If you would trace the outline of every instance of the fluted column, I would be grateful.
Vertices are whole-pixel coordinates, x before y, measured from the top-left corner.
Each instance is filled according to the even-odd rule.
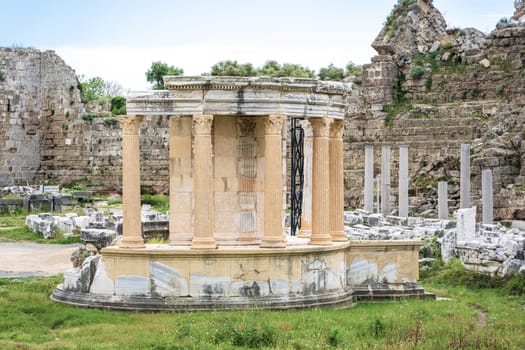
[[[330,165],[329,150],[329,140],[330,126],[333,120],[328,118],[309,118],[310,122],[313,128],[313,162],[312,195],[312,233],[309,244],[316,245],[330,245],[332,240],[330,233],[330,210],[329,169]]]
[[[141,209],[140,186],[140,148],[139,129],[140,123],[143,119],[143,116],[123,116],[118,119],[122,127],[122,173],[123,179],[122,183],[123,187],[123,230],[120,248],[144,248],[144,243],[141,228]]]
[[[344,231],[344,175],[343,152],[343,142],[344,120],[334,120],[330,128],[329,151],[330,167],[329,171],[330,209],[330,234],[333,241],[347,241]]]
[[[273,248],[286,247],[282,224],[283,216],[283,198],[282,159],[282,149],[281,136],[283,124],[286,119],[286,116],[276,115],[271,115],[265,118],[264,123],[265,128],[264,145],[265,162],[264,169],[264,235],[260,247]]]
[[[193,122],[194,146],[194,182],[193,186],[194,200],[194,234],[192,244],[192,249],[216,249],[216,242],[213,236],[214,201],[213,182],[212,153],[211,132],[213,121],[213,115],[193,115]]]
[[[170,245],[190,245],[193,237],[192,218],[193,185],[192,172],[192,117],[170,117],[169,161],[170,210],[169,225]]]

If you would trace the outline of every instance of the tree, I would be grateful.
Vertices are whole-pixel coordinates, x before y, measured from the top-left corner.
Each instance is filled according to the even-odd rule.
[[[319,72],[318,76],[320,80],[326,80],[339,81],[343,80],[345,76],[345,72],[343,68],[341,68],[335,67],[331,62],[328,67],[322,68],[319,71]]]
[[[348,76],[354,76],[358,77],[362,76],[363,70],[363,69],[362,65],[357,65],[355,64],[351,61],[349,61],[345,68],[346,68],[345,77]]]
[[[147,81],[151,83],[154,90],[163,90],[164,88],[163,76],[172,75],[182,75],[185,71],[181,68],[175,67],[159,61],[155,61],[157,62],[152,62],[150,69],[145,73]]]
[[[85,79],[82,75],[79,80],[81,80],[79,85],[81,94],[81,102],[86,103],[92,101],[97,100],[105,96],[105,84],[104,80],[100,77],[93,77],[86,81],[81,81]]]
[[[105,90],[104,92],[106,96],[122,96],[124,93],[124,89],[122,85],[115,81],[105,81]]]
[[[221,61],[215,64],[211,68],[211,75],[214,76],[255,76],[256,74],[252,64],[250,63],[240,64],[236,61],[227,60],[225,61]]]
[[[282,77],[298,77],[315,78],[315,72],[309,69],[298,64],[285,63],[282,65],[274,60],[267,60],[264,65],[256,70],[256,74],[259,76]]]

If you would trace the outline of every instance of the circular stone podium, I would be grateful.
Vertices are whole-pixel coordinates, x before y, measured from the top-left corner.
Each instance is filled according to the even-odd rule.
[[[119,245],[103,248],[100,255],[88,258],[80,270],[67,270],[63,283],[51,294],[54,300],[81,306],[131,310],[190,310],[224,308],[295,308],[325,305],[348,305],[354,296],[368,297],[374,289],[381,297],[422,296],[424,292],[416,283],[418,276],[418,252],[421,242],[403,241],[348,242],[344,234],[343,135],[346,100],[350,85],[299,78],[237,77],[164,77],[166,90],[132,94],[126,103],[129,115],[121,117],[123,168],[123,235]],[[140,122],[149,115],[162,115],[170,118],[169,161],[170,214],[169,245],[145,245],[141,234],[140,207]],[[286,143],[287,124],[291,118],[304,119],[313,130],[311,210],[311,236],[307,238],[286,237],[284,225],[286,186]]]

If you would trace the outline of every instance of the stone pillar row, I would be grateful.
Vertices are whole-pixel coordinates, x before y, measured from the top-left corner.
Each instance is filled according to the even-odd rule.
[[[218,246],[213,236],[214,226],[213,151],[212,138],[213,115],[195,115],[191,117],[178,117],[170,119],[170,204],[170,239],[172,244],[181,245],[191,244],[192,249],[214,249]],[[343,137],[344,121],[327,118],[309,118],[313,131],[312,192],[312,232],[309,244],[316,245],[328,245],[335,241],[346,241],[344,227]],[[287,117],[280,115],[271,115],[264,118],[264,152],[265,156],[264,177],[264,232],[260,247],[279,248],[286,246],[283,228],[283,178],[280,170],[282,166],[282,129]],[[123,131],[122,151],[123,163],[123,236],[120,248],[143,248],[144,244],[141,233],[139,126],[143,116],[123,116],[119,118]],[[193,178],[191,168],[192,147],[191,142],[192,128],[193,132]],[[191,215],[193,196],[193,223]]]

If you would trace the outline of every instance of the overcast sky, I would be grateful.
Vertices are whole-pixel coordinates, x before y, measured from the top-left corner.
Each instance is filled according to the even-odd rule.
[[[0,47],[28,46],[43,50],[54,50],[78,73],[88,77],[99,76],[106,80],[117,81],[127,89],[140,90],[148,88],[145,73],[153,61],[159,60],[184,69],[185,75],[197,75],[210,71],[210,67],[219,61],[230,59],[259,66],[269,59],[285,62],[301,64],[315,70],[331,64],[342,67],[349,61],[360,64],[368,63],[375,52],[370,46],[397,0],[267,0],[261,1],[237,0],[0,0]],[[434,0],[434,4],[444,15],[449,27],[474,27],[487,33],[492,31],[500,18],[512,16],[514,11],[513,0]]]

